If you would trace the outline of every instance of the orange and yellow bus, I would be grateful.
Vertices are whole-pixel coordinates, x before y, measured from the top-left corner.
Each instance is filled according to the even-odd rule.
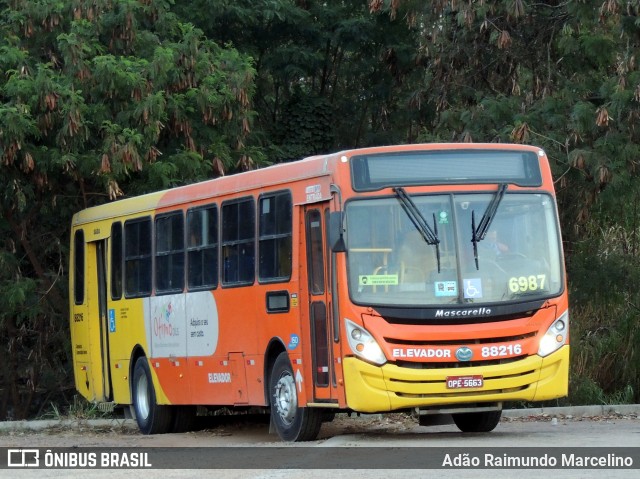
[[[560,232],[552,177],[545,152],[537,147],[502,144],[418,144],[342,151],[114,202],[77,212],[72,221],[70,280],[70,319],[76,389],[89,401],[130,408],[143,434],[186,430],[194,426],[204,408],[269,409],[272,426],[284,441],[314,440],[323,422],[339,411],[370,413],[411,410],[423,425],[438,422],[444,414],[463,431],[491,431],[499,422],[503,405],[510,401],[543,401],[568,395],[569,329],[568,304]]]

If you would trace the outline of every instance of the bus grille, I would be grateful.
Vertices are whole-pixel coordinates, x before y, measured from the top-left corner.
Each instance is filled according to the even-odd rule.
[[[490,344],[503,342],[522,341],[537,336],[537,330],[520,335],[499,337],[483,338],[479,338],[464,340],[459,339],[451,340],[431,340],[427,341],[411,340],[396,338],[383,337],[387,343],[394,345],[401,345],[427,347],[447,346],[467,344],[465,345],[476,344]]]

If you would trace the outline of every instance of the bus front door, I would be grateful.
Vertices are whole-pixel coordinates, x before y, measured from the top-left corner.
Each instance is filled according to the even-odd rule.
[[[331,293],[329,277],[331,273],[328,261],[330,255],[327,249],[324,223],[328,212],[328,206],[325,208],[320,205],[314,205],[305,208],[306,261],[308,285],[308,320],[311,342],[312,371],[314,402],[332,404],[337,402],[336,375],[334,358],[335,356],[331,316]]]

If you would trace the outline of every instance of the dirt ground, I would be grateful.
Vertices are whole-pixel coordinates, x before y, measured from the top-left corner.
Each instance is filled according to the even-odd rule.
[[[134,421],[130,420],[94,421],[76,421],[38,430],[23,428],[6,431],[0,436],[0,446],[17,447],[88,447],[92,446],[107,447],[115,446],[128,447],[199,446],[203,447],[243,445],[263,446],[281,442],[276,434],[270,434],[268,416],[231,416],[223,417],[203,418],[202,430],[185,433],[145,436],[140,433]],[[332,422],[324,423],[317,440],[310,443],[320,443],[334,436],[371,432],[392,432],[404,431],[418,426],[416,420],[407,415],[401,414],[355,416],[349,417],[345,414],[338,414]]]
[[[26,427],[4,430],[0,435],[0,446],[9,447],[165,447],[267,446],[283,444],[277,435],[269,433],[268,415],[242,416],[202,417],[201,430],[180,434],[142,435],[133,420],[75,421],[35,430]],[[357,436],[384,441],[385,437],[423,433],[428,429],[418,425],[416,419],[407,414],[358,415],[337,414],[333,421],[324,423],[317,440],[303,444],[310,445],[333,444],[340,438]],[[527,422],[546,423],[551,426],[582,422],[584,427],[596,427],[598,423],[610,423],[615,420],[631,424],[635,428],[640,428],[640,419],[636,416],[609,415],[605,416],[582,417],[564,416],[559,417],[535,416],[513,418],[504,416],[498,429],[517,427],[526,429]],[[428,430],[437,433],[458,433],[455,425],[430,426]]]

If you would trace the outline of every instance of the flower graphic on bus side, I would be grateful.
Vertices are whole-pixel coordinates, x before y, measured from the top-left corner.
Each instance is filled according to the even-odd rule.
[[[157,308],[153,318],[153,331],[155,336],[161,339],[167,337],[172,337],[179,336],[179,328],[175,327],[171,322],[171,318],[174,313],[174,309],[171,302],[166,305]]]

